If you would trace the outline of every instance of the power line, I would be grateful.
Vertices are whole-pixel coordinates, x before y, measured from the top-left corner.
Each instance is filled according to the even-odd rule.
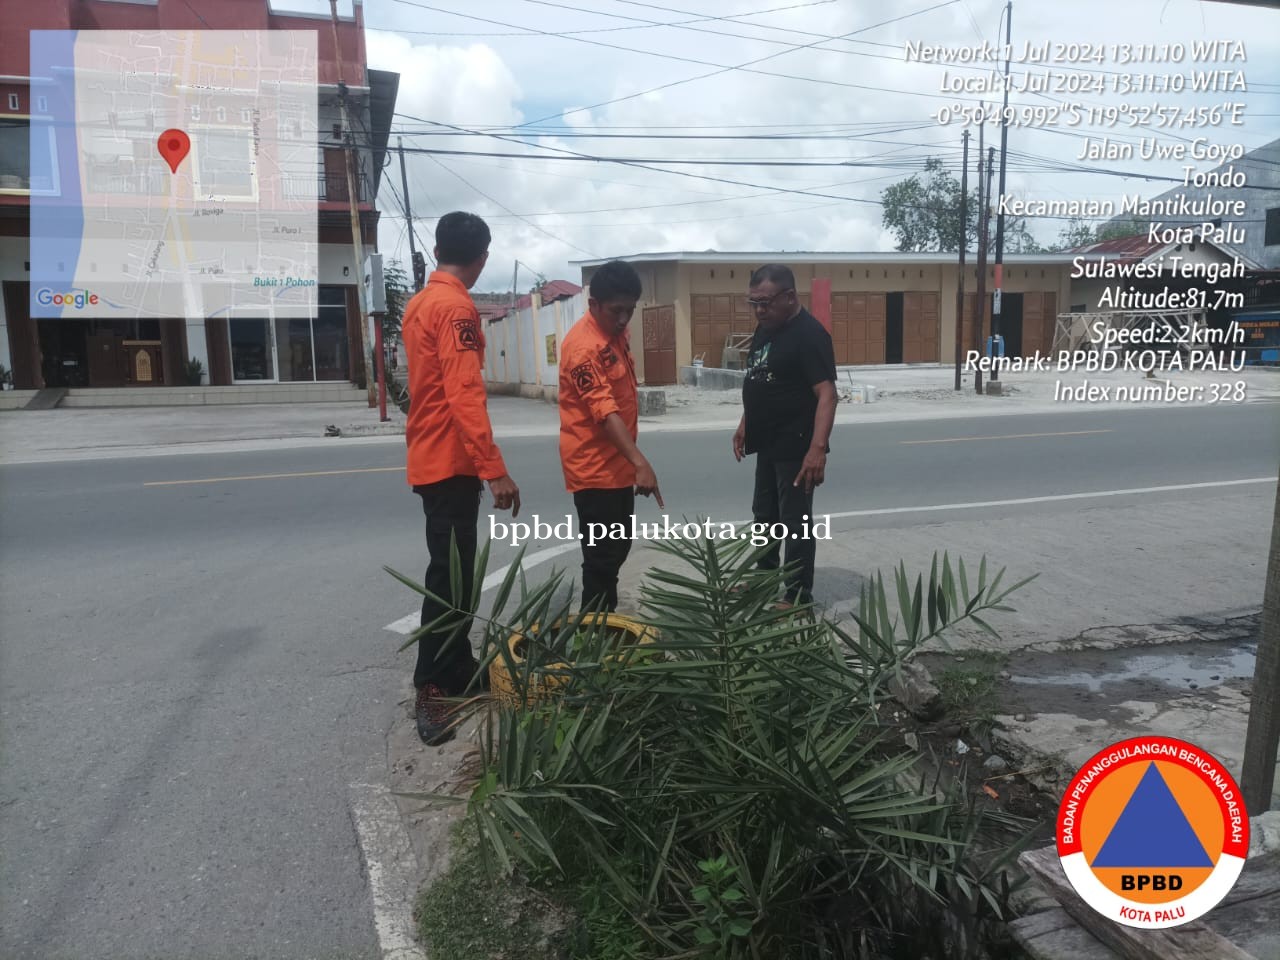
[[[879,206],[883,207],[883,201],[823,193],[813,190],[768,185],[706,174],[701,174],[652,166],[647,164],[672,162],[664,160],[649,161],[610,157],[597,157],[565,149],[559,151],[567,156],[559,159],[577,159],[582,161],[609,162],[672,175],[768,191],[779,194],[790,194]],[[1138,174],[1122,171],[1093,170],[1095,173],[1126,178],[1133,178],[1171,182],[1181,182],[1179,178]],[[1070,220],[1077,219],[1106,221],[1111,217],[1084,218],[1050,215],[1027,214],[1026,219]],[[476,151],[467,155],[512,157],[520,159],[552,159],[552,157],[535,157],[498,153],[486,153]],[[414,152],[418,152],[430,155],[440,152],[426,148],[415,148]],[[497,139],[507,139],[497,135]],[[864,164],[868,166],[878,166],[874,164]]]
[[[508,207],[489,195],[485,193],[465,178],[451,169],[436,157],[431,158],[447,172],[458,179],[475,192],[511,215],[515,216],[527,225],[548,237],[562,244],[587,255],[592,258],[598,259],[600,255],[576,245],[552,233],[539,225],[516,214]]]
[[[712,74],[666,84],[656,89],[660,89],[734,70],[777,78],[849,88],[895,93],[905,95],[952,99],[941,93],[931,94],[908,90],[902,90],[851,83],[818,77],[809,77],[752,69],[747,64],[737,65],[726,65],[673,54],[641,49],[542,30],[535,30],[545,37],[560,38],[621,51],[686,63],[717,68]],[[487,19],[470,14],[456,13],[415,0],[392,0],[401,4],[440,13],[451,13],[456,16],[502,26],[516,26],[505,22]],[[644,95],[651,90],[553,115],[518,125],[523,126],[567,115]],[[960,0],[943,0],[943,2],[916,12],[898,17],[873,26],[880,26],[947,6]],[[747,62],[754,63],[780,55],[779,53]],[[804,49],[812,44],[798,46],[792,49]]]
[[[512,32],[449,32],[433,30],[415,30],[366,26],[367,30],[382,32],[441,37],[534,37],[543,36],[542,32],[531,28],[521,28]],[[650,29],[651,24],[641,23],[636,25],[581,29],[560,31],[557,36],[606,33]],[[802,3],[739,14],[734,16],[752,16],[829,4],[837,0],[810,0]],[[653,24],[657,26],[675,27],[687,24],[719,20],[727,18],[681,11],[695,18],[690,20]],[[466,17],[451,11],[442,11],[452,16]]]
[[[706,16],[691,20],[669,22],[650,20],[586,8],[552,0],[524,0],[524,2],[576,12],[617,18],[635,22],[645,27],[663,27],[788,47],[789,50],[810,49],[820,52],[881,57],[887,59],[894,59],[881,54],[872,54],[859,51],[816,46],[821,43],[842,41],[847,42],[865,42],[851,39],[851,33],[833,36],[809,31],[793,30],[779,26],[741,22],[738,17],[759,14],[741,14],[729,16]],[[719,21],[778,32],[782,31],[819,38],[816,42],[797,46],[790,41],[694,26],[690,24],[708,21]],[[693,12],[669,7],[659,7],[648,3],[639,5],[674,13],[694,16]],[[892,48],[897,46],[889,44],[875,44]],[[759,11],[763,13],[776,11]]]
[[[517,125],[523,127],[577,113],[592,110],[644,96],[697,80],[705,79],[735,70],[771,76],[783,76],[793,79],[804,79],[786,75],[748,69],[754,65],[794,51],[813,48],[818,44],[834,39],[843,39],[950,5],[957,0],[945,0],[943,2],[927,8],[854,30],[835,38],[824,35],[819,39],[802,45],[788,46],[783,50],[736,65],[726,66],[703,61],[690,61],[720,68],[710,73],[671,82],[646,90],[583,107],[573,109]],[[887,89],[822,80],[833,84],[883,90]],[[818,82],[820,78],[806,78]],[[889,90],[888,92],[910,92]]]
[[[538,133],[561,139],[687,140],[698,141],[762,142],[777,141],[838,141],[845,142],[865,135],[843,133],[799,134],[753,134],[719,135],[707,134],[599,133],[582,131],[550,133],[539,127]],[[916,122],[905,126],[891,126],[871,132],[881,135],[920,130],[936,127],[936,122]],[[453,137],[462,135],[452,132],[435,129],[419,130],[401,127],[396,129],[394,133],[409,136]],[[483,132],[519,132],[526,136],[529,131],[520,131],[519,127],[509,127],[502,131],[487,131]]]

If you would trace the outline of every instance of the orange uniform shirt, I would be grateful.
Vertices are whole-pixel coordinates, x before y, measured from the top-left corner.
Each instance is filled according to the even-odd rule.
[[[574,324],[563,340],[559,368],[560,454],[567,489],[571,492],[587,489],[614,489],[634,485],[635,469],[607,437],[602,424],[611,413],[618,413],[634,441],[638,435],[638,406],[637,381],[627,333],[618,338],[607,335],[588,312]]]
[[[431,273],[426,286],[407,303],[402,321],[402,334],[409,370],[410,408],[406,422],[407,480],[411,486],[436,482],[457,475],[477,476],[488,481],[508,474],[501,453],[494,441],[487,411],[487,394],[483,372],[485,340],[478,313],[463,283],[448,273],[436,271]]]

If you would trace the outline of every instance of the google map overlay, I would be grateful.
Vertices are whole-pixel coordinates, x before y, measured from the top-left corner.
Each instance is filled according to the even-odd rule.
[[[94,31],[31,31],[31,62],[46,79],[32,82],[36,105],[31,122],[31,316],[45,318],[231,316],[241,311],[285,317],[311,317],[316,312],[318,256],[316,217],[318,186],[316,33],[308,31]]]

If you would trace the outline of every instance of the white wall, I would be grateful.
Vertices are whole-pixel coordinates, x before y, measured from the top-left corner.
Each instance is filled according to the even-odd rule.
[[[487,379],[493,383],[525,384],[555,387],[559,381],[559,360],[564,336],[586,310],[586,295],[580,294],[570,299],[526,308],[486,326],[485,332],[486,340],[485,368]],[[547,362],[546,336],[555,336],[555,362]]]

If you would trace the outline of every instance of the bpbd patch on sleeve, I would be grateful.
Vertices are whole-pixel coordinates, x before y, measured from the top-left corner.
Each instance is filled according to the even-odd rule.
[[[459,351],[478,351],[481,345],[480,332],[476,321],[470,318],[453,320],[456,346]]]
[[[577,390],[584,394],[596,386],[596,376],[590,361],[585,361],[570,369],[570,375]]]

